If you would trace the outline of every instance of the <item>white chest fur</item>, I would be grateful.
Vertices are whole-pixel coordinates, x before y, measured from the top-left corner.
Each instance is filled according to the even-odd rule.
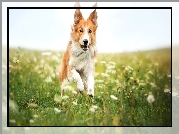
[[[71,55],[70,59],[69,64],[71,67],[75,68],[75,70],[80,71],[94,71],[94,61],[92,57],[94,56],[95,48],[92,46],[91,45],[87,51],[83,51],[80,46],[73,44],[72,43]]]

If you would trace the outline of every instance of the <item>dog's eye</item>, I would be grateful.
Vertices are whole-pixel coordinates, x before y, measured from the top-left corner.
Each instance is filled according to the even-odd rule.
[[[82,29],[79,30],[82,34],[83,30]]]
[[[89,33],[93,33],[92,32],[89,28]]]

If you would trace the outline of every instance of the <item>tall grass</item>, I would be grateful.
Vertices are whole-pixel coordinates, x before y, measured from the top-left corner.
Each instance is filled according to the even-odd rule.
[[[12,126],[171,126],[171,53],[170,49],[165,49],[141,52],[125,53],[111,53],[98,54],[95,73],[95,95],[93,99],[84,94],[79,94],[77,98],[75,97],[76,91],[76,85],[73,83],[66,87],[65,97],[60,97],[60,86],[58,74],[58,68],[62,54],[61,52],[51,51],[52,52],[33,51],[20,48],[16,49],[11,48],[9,51],[9,97],[10,101],[9,114],[9,125]]]

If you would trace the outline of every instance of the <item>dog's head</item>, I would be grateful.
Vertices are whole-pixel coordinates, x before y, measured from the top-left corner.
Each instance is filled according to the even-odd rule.
[[[84,19],[80,10],[81,9],[76,9],[74,16],[74,23],[72,27],[71,37],[74,43],[78,45],[85,51],[87,51],[88,50],[90,45],[95,45],[96,43],[96,31],[98,26],[97,21],[97,16],[98,18],[97,14],[96,9],[90,14],[87,20],[84,20]],[[80,5],[78,1],[75,5],[75,7],[80,7]],[[97,7],[97,2],[96,4],[92,7]]]

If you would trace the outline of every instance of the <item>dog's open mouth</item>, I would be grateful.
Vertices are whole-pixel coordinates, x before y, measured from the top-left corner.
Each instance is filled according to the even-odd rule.
[[[88,49],[88,46],[86,45],[81,45],[81,48],[85,51],[89,50]]]

